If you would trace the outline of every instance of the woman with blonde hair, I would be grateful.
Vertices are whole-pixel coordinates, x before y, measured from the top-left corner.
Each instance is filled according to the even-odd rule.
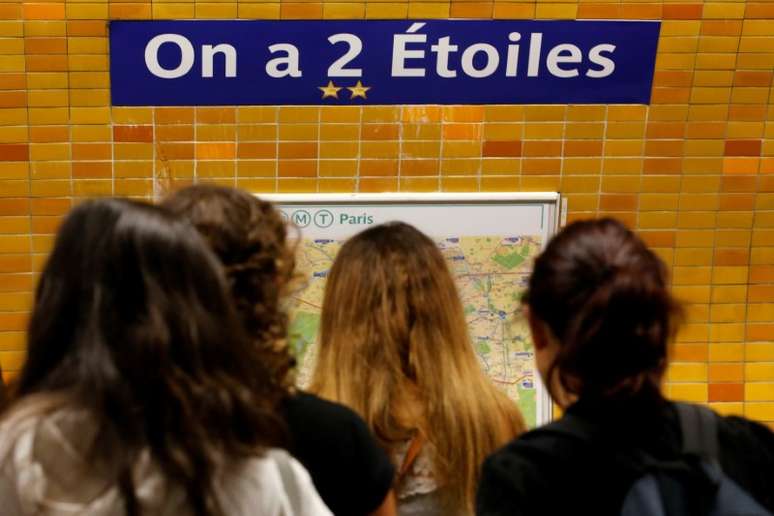
[[[486,456],[525,429],[518,407],[486,379],[470,342],[462,305],[454,282],[441,253],[433,241],[412,226],[402,223],[392,223],[369,228],[344,243],[331,269],[325,293],[321,325],[320,350],[310,390],[351,407],[365,419],[384,448],[389,450],[399,471],[396,485],[400,515],[436,515],[468,514],[472,511],[480,464]]]

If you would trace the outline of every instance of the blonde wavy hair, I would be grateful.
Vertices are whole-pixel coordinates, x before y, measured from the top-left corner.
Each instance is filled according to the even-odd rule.
[[[470,342],[462,305],[454,282],[441,253],[433,241],[411,226],[403,223],[391,223],[370,228],[343,244],[330,272],[324,297],[319,354],[310,390],[323,397],[348,405],[364,418],[382,446],[389,450],[419,434],[440,451],[432,457],[436,477],[443,486],[447,505],[472,511],[481,464],[487,456],[526,429],[517,405],[492,384],[484,374]]]

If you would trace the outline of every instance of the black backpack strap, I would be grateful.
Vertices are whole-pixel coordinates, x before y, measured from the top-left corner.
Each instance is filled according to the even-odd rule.
[[[684,454],[696,456],[713,466],[719,466],[718,422],[716,414],[708,408],[693,404],[675,403],[676,409],[678,414],[683,441],[682,450]]]

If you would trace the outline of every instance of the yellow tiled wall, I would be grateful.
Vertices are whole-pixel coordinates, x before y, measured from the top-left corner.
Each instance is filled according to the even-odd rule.
[[[40,269],[61,216],[80,198],[110,194],[149,197],[178,182],[212,180],[257,191],[320,192],[559,190],[569,198],[570,218],[612,214],[635,226],[672,267],[676,292],[687,304],[687,323],[679,336],[668,389],[674,397],[710,403],[718,409],[774,423],[774,115],[772,79],[774,64],[774,2],[691,2],[577,1],[556,2],[466,1],[270,2],[254,1],[75,1],[25,2],[0,0],[0,361],[7,372],[17,371],[23,358],[24,330],[36,271]],[[106,20],[133,18],[239,18],[496,18],[663,19],[651,106],[523,106],[110,108]]]

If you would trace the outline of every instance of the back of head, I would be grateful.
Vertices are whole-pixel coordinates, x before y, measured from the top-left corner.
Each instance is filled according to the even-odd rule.
[[[470,507],[478,476],[478,467],[486,456],[524,428],[517,407],[487,381],[469,340],[463,309],[452,277],[440,251],[432,240],[411,226],[403,223],[390,223],[365,230],[345,243],[339,251],[327,281],[322,314],[319,357],[312,382],[312,391],[352,407],[367,421],[382,444],[389,449],[420,431],[441,453],[434,457],[436,472],[456,498],[454,502]]]
[[[162,206],[191,223],[207,241],[223,265],[238,314],[248,335],[252,339],[266,366],[271,371],[276,397],[280,397],[293,385],[292,371],[295,363],[286,340],[288,317],[281,304],[294,277],[295,260],[293,248],[288,245],[286,225],[277,209],[271,204],[241,190],[213,185],[199,184],[182,189],[167,197]]]
[[[129,515],[138,513],[130,473],[141,451],[147,448],[168,477],[186,489],[195,514],[219,514],[211,489],[215,465],[221,458],[252,455],[278,438],[279,430],[264,395],[268,378],[248,342],[236,329],[235,316],[215,260],[195,230],[156,207],[125,200],[109,199],[84,202],[71,212],[58,232],[55,246],[41,275],[29,328],[28,357],[19,377],[18,402],[50,398],[61,399],[60,406],[86,410],[94,420],[97,433],[89,461],[112,464],[116,481],[121,486]]]
[[[552,387],[555,374],[567,393],[584,398],[613,398],[644,394],[658,396],[660,381],[666,366],[668,342],[674,329],[674,316],[679,309],[668,291],[666,267],[639,237],[613,218],[576,222],[563,229],[536,260],[525,299],[533,316],[546,325],[558,342],[559,348],[555,361],[549,370],[547,384]]]

